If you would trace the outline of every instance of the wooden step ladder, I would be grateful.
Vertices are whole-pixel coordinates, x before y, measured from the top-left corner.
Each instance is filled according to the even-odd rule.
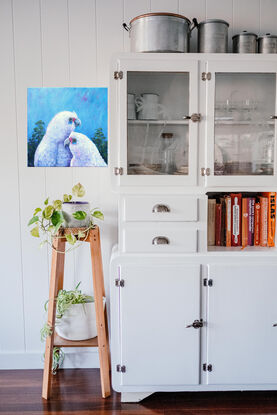
[[[78,234],[78,230],[83,231],[83,228],[65,229],[63,235],[58,237],[54,238],[53,242],[51,272],[49,293],[48,312],[48,324],[52,329],[52,334],[47,337],[46,341],[42,393],[43,399],[49,399],[51,391],[52,371],[52,356],[54,347],[98,347],[100,365],[101,387],[103,399],[110,396],[110,358],[106,307],[103,307],[103,298],[105,294],[103,275],[102,260],[99,228],[96,226],[89,231],[86,237],[81,240],[90,243],[94,296],[96,316],[97,337],[88,340],[80,341],[74,341],[66,340],[58,336],[55,332],[56,306],[56,298],[59,290],[63,289],[66,239],[64,235],[68,233]]]

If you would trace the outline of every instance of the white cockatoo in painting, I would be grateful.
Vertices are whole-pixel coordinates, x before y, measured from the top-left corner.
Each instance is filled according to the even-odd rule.
[[[34,162],[34,167],[63,167],[70,166],[72,155],[68,147],[64,147],[64,142],[70,135],[74,131],[76,127],[81,125],[81,122],[75,112],[63,111],[56,114],[49,123],[45,134],[37,148],[35,153]]]
[[[86,135],[76,132],[72,132],[69,137],[64,142],[65,147],[68,145],[71,152],[73,156],[70,163],[70,166],[75,167],[103,167],[107,165],[100,154],[96,146]]]

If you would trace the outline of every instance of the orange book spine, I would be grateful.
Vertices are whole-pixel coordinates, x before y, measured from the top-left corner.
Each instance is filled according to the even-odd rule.
[[[255,203],[254,218],[254,244],[255,246],[259,246],[260,244],[260,203]]]
[[[269,247],[274,247],[275,245],[275,238],[276,218],[276,192],[266,192],[262,194],[264,195],[263,196],[267,197],[268,201],[268,223],[267,242]]]
[[[222,211],[222,207],[220,203],[216,204],[215,217],[215,245],[217,246],[221,246],[221,229]]]
[[[225,223],[226,229],[226,247],[231,247],[231,221],[232,223],[231,216],[231,199],[230,195],[225,197],[226,209]]]
[[[260,198],[259,196],[260,202],[260,246],[267,246],[267,242],[268,238],[267,234],[268,232],[268,201],[267,197],[265,197],[261,196]]]
[[[248,244],[248,200],[247,198],[243,198],[242,201],[242,247],[246,247]]]

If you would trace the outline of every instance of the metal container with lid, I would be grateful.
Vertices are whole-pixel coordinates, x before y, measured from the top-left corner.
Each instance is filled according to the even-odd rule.
[[[269,33],[259,37],[258,40],[258,53],[270,54],[271,53],[277,53],[277,37],[276,35],[272,35]]]
[[[228,53],[228,31],[229,23],[223,20],[219,19],[208,19],[203,21],[198,24],[198,52],[203,53]]]
[[[148,13],[136,17],[131,20],[129,26],[125,23],[123,23],[123,27],[128,31],[131,43],[131,52],[189,52],[189,44],[191,31],[197,26],[197,20],[193,18],[193,23],[186,17],[178,14],[170,13],[160,13]]]
[[[257,40],[258,36],[254,33],[244,31],[238,34],[237,34],[232,37],[233,43],[233,53],[256,53],[257,49]]]

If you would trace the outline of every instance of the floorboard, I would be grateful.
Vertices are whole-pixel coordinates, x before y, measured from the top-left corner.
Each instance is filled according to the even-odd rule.
[[[212,392],[192,393],[188,392],[182,393],[157,393],[149,397],[139,404],[120,404],[120,394],[113,392],[111,397],[104,400],[101,396],[99,369],[63,369],[54,377],[52,399],[48,402],[41,400],[42,370],[22,370],[0,371],[0,413],[7,415],[17,414],[28,415],[46,415],[50,414],[67,415],[75,414],[82,415],[112,415],[116,414],[129,415],[148,415],[152,414],[175,415],[231,415],[236,414],[267,415],[277,415],[277,392],[272,391],[264,392]]]

